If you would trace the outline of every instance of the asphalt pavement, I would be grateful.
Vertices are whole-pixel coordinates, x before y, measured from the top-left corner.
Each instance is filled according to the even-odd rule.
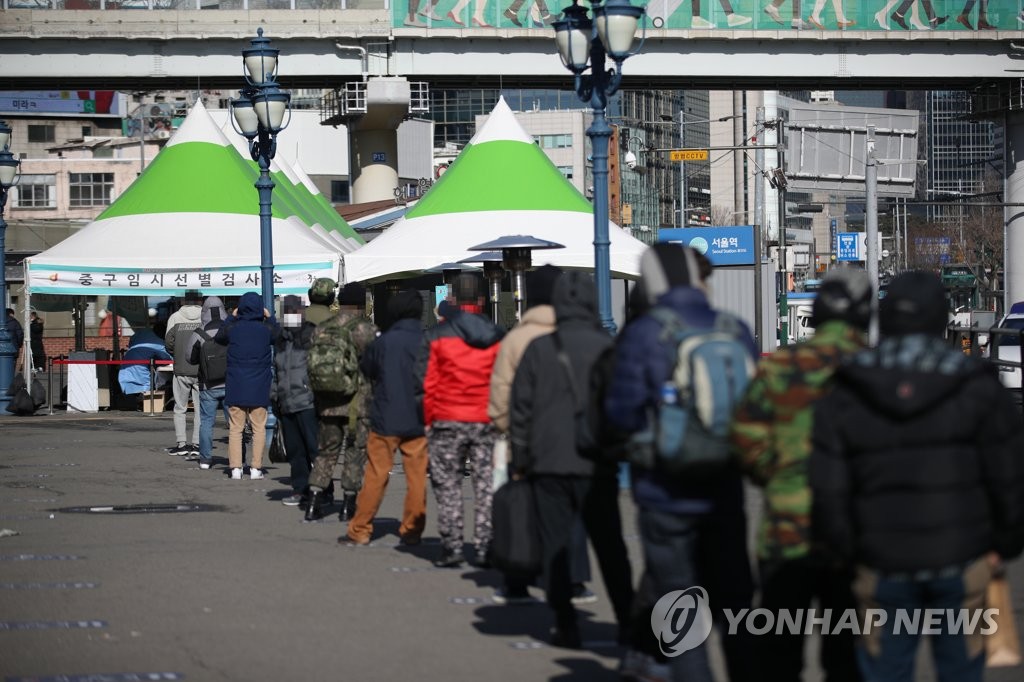
[[[592,587],[599,602],[581,607],[584,650],[572,651],[545,645],[552,619],[545,605],[499,606],[490,601],[500,574],[467,566],[458,570],[434,568],[430,562],[438,553],[433,494],[428,494],[428,522],[423,544],[411,548],[398,545],[397,529],[405,483],[399,467],[393,473],[371,546],[352,548],[336,543],[344,528],[334,513],[321,522],[303,523],[300,510],[279,503],[289,493],[287,465],[268,465],[266,479],[233,481],[227,476],[225,430],[219,426],[215,435],[215,467],[207,471],[164,450],[175,442],[171,413],[102,412],[94,415],[0,417],[0,675],[7,680],[183,680],[214,681],[329,680],[618,680],[614,620],[594,561]],[[640,564],[634,509],[625,492],[621,498],[630,555],[637,575]],[[1019,561],[1010,566],[1019,630],[1024,633],[1024,571]],[[1001,682],[1024,678],[1021,667],[992,672],[986,679]],[[471,526],[471,491],[466,484],[467,534]],[[806,680],[821,679],[813,665]],[[926,669],[917,679],[933,679]]]

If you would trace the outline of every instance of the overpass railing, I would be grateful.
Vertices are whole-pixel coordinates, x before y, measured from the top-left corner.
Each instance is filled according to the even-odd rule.
[[[2,9],[59,10],[217,10],[231,11],[252,10],[334,10],[355,9],[374,10],[389,9],[391,4],[390,0],[2,0]]]

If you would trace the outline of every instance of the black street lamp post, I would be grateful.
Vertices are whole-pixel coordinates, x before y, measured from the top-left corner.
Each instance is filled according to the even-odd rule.
[[[14,344],[9,330],[6,311],[7,301],[7,286],[4,260],[0,260],[0,302],[5,310],[0,311],[0,412],[5,411],[10,401],[7,391],[14,377],[14,364],[19,350]],[[5,250],[5,236],[7,225],[3,217],[3,213],[10,188],[16,184],[19,162],[10,151],[11,128],[4,122],[0,121],[0,259],[4,258]]]
[[[621,82],[623,61],[633,54],[631,50],[639,20],[646,10],[630,4],[629,0],[610,0],[592,3],[593,20],[588,16],[587,11],[574,0],[573,5],[564,10],[562,19],[553,23],[556,44],[563,63],[575,76],[575,91],[581,100],[592,107],[593,121],[586,133],[591,140],[593,161],[595,276],[598,306],[602,325],[610,332],[616,331],[611,309],[608,173],[608,148],[612,130],[605,117],[608,98],[617,91]],[[606,69],[606,56],[614,61],[614,68]]]
[[[272,238],[272,191],[275,185],[270,177],[270,162],[275,156],[277,135],[288,125],[284,121],[285,113],[289,111],[290,94],[279,89],[276,80],[279,50],[270,46],[270,40],[264,37],[262,27],[257,32],[257,37],[251,40],[251,47],[242,51],[247,86],[240,90],[239,97],[231,103],[233,121],[236,131],[248,140],[251,158],[259,165],[260,174],[255,186],[258,191],[259,201],[262,295],[264,307],[272,313],[274,309],[274,268]]]

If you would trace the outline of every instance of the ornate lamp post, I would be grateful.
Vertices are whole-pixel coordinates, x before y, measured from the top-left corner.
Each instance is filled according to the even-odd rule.
[[[611,309],[611,284],[609,248],[608,147],[612,130],[605,117],[607,101],[620,87],[623,61],[633,54],[631,50],[638,23],[645,10],[631,5],[628,0],[610,0],[592,3],[593,21],[575,0],[573,5],[564,10],[562,19],[553,23],[556,44],[563,63],[575,76],[575,91],[582,101],[591,105],[593,112],[593,121],[586,134],[591,138],[593,160],[595,276],[598,304],[602,325],[610,332],[616,331]],[[605,69],[606,57],[610,57],[615,63],[614,69]]]
[[[0,299],[3,309],[0,313],[0,412],[5,411],[10,400],[6,393],[14,376],[14,365],[19,349],[15,347],[9,330],[6,311],[7,287],[4,262],[0,260]],[[19,162],[9,150],[12,129],[4,122],[0,121],[0,259],[5,255],[5,235],[7,225],[3,218],[3,211],[7,201],[9,189],[15,185],[18,178],[17,173]]]
[[[270,40],[264,37],[262,27],[257,32],[257,37],[251,40],[251,47],[242,51],[244,65],[246,70],[246,87],[239,91],[240,97],[230,103],[235,131],[247,138],[252,159],[258,163],[260,175],[255,185],[259,196],[262,295],[264,307],[269,311],[274,311],[274,286],[272,234],[272,191],[275,185],[270,178],[270,163],[276,152],[276,136],[288,125],[284,121],[285,113],[289,111],[290,94],[279,89],[276,80],[279,50],[270,46]]]

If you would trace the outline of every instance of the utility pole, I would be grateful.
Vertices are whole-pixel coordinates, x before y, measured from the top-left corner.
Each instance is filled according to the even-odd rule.
[[[775,120],[777,137],[777,152],[778,166],[774,176],[777,192],[778,202],[778,241],[780,277],[779,304],[780,335],[779,344],[784,347],[788,345],[788,278],[786,244],[785,205],[785,191],[787,182],[785,174],[784,121],[780,118]]]
[[[754,184],[754,214],[755,264],[754,278],[755,296],[755,332],[759,350],[765,351],[763,343],[764,336],[763,303],[763,269],[762,269],[765,220],[764,211],[764,171],[765,155],[760,140],[755,151],[756,180]],[[765,112],[763,107],[758,107],[756,111],[756,134],[760,136],[764,135],[764,120]]]
[[[873,346],[877,343],[879,330],[877,318],[879,270],[878,261],[877,169],[875,155],[875,125],[868,125],[865,140],[865,172],[866,194],[865,222],[866,236],[866,266],[872,290],[872,314],[869,326],[869,344]]]

